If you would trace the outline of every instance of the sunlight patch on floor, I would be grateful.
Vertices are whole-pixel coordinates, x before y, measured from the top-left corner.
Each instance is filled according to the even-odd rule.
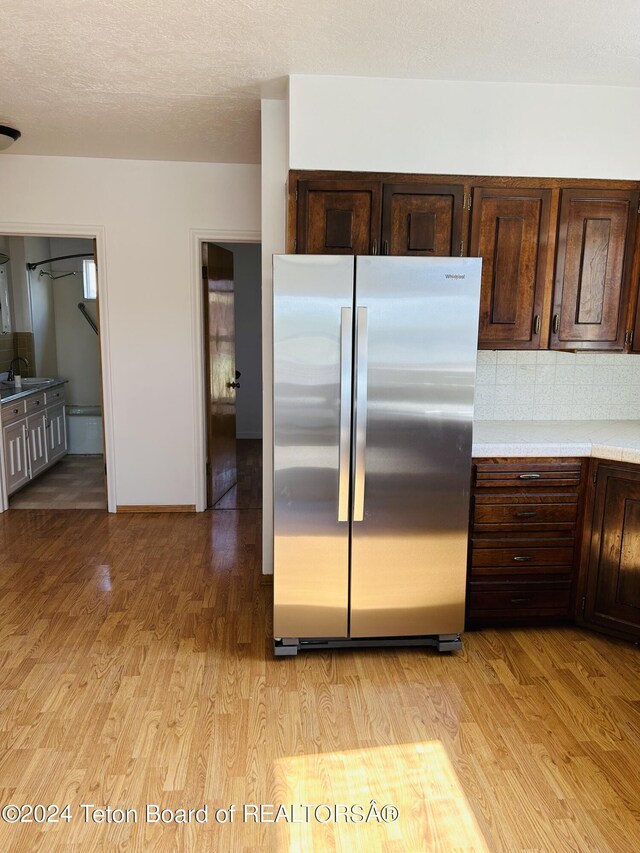
[[[372,851],[414,853],[453,851],[460,853],[485,853],[489,851],[442,744],[438,740],[332,753],[286,757],[277,761],[274,768],[279,802],[290,805],[361,805],[366,816],[373,799],[379,811],[387,804],[397,806],[398,819],[388,821],[372,819],[366,822],[336,821],[319,822],[312,817],[297,823],[278,822],[278,852],[285,853],[339,851],[343,853],[368,853]],[[319,810],[320,821],[326,820],[328,809]]]

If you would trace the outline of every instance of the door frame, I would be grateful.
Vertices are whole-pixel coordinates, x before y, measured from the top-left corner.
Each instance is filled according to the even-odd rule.
[[[207,510],[206,475],[206,416],[204,364],[206,356],[204,334],[204,314],[202,278],[202,243],[262,243],[261,231],[252,230],[218,230],[190,229],[192,274],[192,303],[191,307],[192,335],[192,368],[194,379],[194,477],[196,489],[195,509],[198,513]]]
[[[104,226],[90,225],[80,226],[53,224],[30,224],[0,221],[0,233],[7,236],[25,237],[34,236],[70,238],[79,238],[95,240],[99,313],[98,318],[99,332],[98,336],[101,366],[101,385],[103,434],[106,474],[107,508],[109,512],[116,512],[115,448],[114,437],[110,347],[109,306],[108,297],[106,243],[106,230]],[[4,475],[2,477],[0,492],[0,514],[9,508]],[[3,444],[0,440],[0,459],[3,472],[5,467]]]

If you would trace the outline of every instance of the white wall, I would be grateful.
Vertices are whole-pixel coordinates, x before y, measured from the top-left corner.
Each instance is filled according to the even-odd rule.
[[[236,369],[241,372],[240,385],[236,397],[236,437],[242,439],[262,438],[262,354],[261,350],[262,336],[261,297],[261,248],[260,244],[240,243],[217,243],[222,247],[232,251],[234,256],[234,303],[236,346]]]
[[[640,88],[628,87],[498,83],[293,75],[290,79],[290,168],[433,173],[640,179],[640,169],[636,143],[640,135]]]
[[[28,376],[58,376],[54,306],[53,284],[50,276],[41,275],[41,272],[51,272],[51,265],[47,264],[30,271],[24,269],[15,282],[17,288],[28,286],[28,297],[31,313],[31,321],[26,327],[15,331],[33,331],[34,343],[35,364],[30,364]],[[50,240],[46,237],[26,237],[24,241],[24,254],[26,263],[37,263],[51,257]],[[15,371],[27,374],[22,363]]]
[[[288,135],[289,105],[287,100],[263,99],[261,115],[262,146],[262,332],[263,376],[263,574],[273,573],[273,466],[272,349],[273,345],[272,328],[272,255],[286,251],[286,227],[288,160]]]
[[[260,167],[256,166],[5,155],[0,158],[0,233],[27,233],[30,225],[39,233],[64,234],[74,228],[79,236],[90,236],[97,231],[104,242],[106,262],[101,276],[106,295],[100,307],[109,328],[109,338],[103,341],[103,367],[107,372],[112,395],[111,421],[105,424],[108,441],[113,441],[115,467],[110,474],[110,486],[115,488],[116,505],[193,505],[198,501],[196,443],[202,426],[193,419],[202,399],[202,389],[194,374],[195,299],[200,290],[199,268],[192,231],[260,232]]]
[[[96,320],[96,301],[84,301],[82,258],[52,262],[51,269],[57,275],[66,272],[75,272],[76,275],[57,279],[52,286],[54,304],[58,377],[67,379],[66,398],[68,403],[76,405],[97,405],[101,403],[98,337],[78,309],[79,302],[85,303],[87,312]],[[84,253],[93,255],[93,244],[91,240],[52,238],[50,244],[52,257]]]

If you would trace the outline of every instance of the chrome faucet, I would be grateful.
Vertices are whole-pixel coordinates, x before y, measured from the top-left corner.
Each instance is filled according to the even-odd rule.
[[[7,376],[7,380],[5,381],[12,382],[14,379],[15,374],[14,367],[14,363],[22,361],[27,369],[29,368],[29,361],[25,358],[20,356],[16,356],[10,363],[9,370]]]

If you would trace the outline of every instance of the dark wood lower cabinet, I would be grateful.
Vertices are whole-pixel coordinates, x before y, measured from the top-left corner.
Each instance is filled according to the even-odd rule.
[[[582,586],[582,600],[577,619],[583,624],[627,639],[640,640],[640,467],[610,462],[598,462],[593,464],[596,480],[591,526],[590,547],[583,552],[588,560]]]
[[[577,551],[577,537],[584,477],[584,461],[576,458],[535,459],[481,459],[474,462],[467,596],[467,628],[476,628],[509,625],[546,623],[570,620]]]

